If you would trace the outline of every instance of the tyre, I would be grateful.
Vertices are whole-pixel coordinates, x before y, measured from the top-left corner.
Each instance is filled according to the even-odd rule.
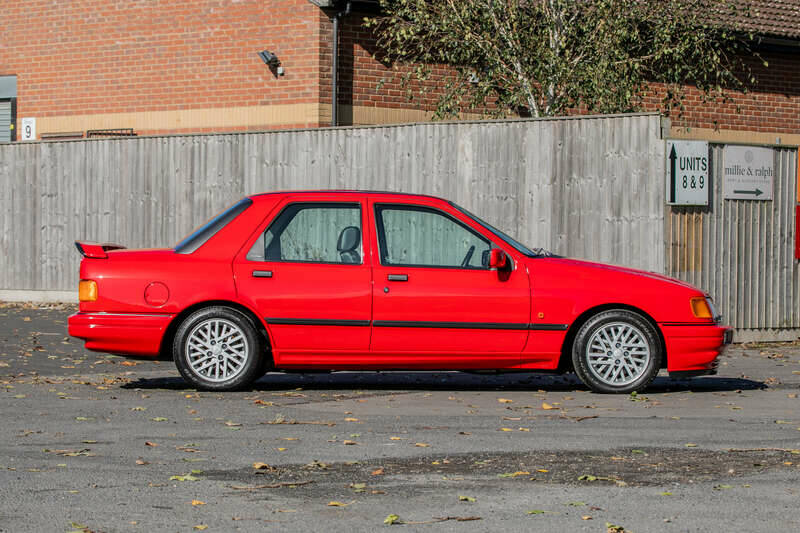
[[[237,390],[247,386],[260,377],[264,357],[262,340],[251,320],[240,312],[227,307],[216,306],[198,310],[187,317],[178,328],[173,345],[173,357],[179,371],[185,380],[200,390],[220,391]]]
[[[643,391],[653,380],[661,367],[662,351],[660,339],[657,332],[651,323],[639,314],[628,310],[617,309],[598,313],[581,326],[575,338],[572,350],[572,359],[575,372],[585,385],[595,392],[606,393],[626,393]]]

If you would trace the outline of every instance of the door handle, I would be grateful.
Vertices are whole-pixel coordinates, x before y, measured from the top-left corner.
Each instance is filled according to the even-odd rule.
[[[260,270],[253,270],[252,273],[252,277],[257,278],[271,278],[273,277],[273,273],[272,271]]]
[[[408,277],[407,274],[388,274],[387,278],[389,282],[390,281],[408,281]]]

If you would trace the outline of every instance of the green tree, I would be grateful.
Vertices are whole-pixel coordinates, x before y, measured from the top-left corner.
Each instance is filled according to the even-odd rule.
[[[754,80],[743,58],[749,55],[748,38],[736,22],[746,17],[746,12],[723,0],[381,0],[382,14],[364,21],[376,32],[380,53],[389,61],[413,66],[406,70],[405,81],[417,80],[421,91],[431,91],[430,81],[434,65],[450,65],[452,75],[435,89],[439,96],[435,116],[441,118],[478,108],[499,116],[517,113],[539,117],[564,114],[568,109],[584,109],[590,112],[613,113],[637,110],[650,83],[664,83],[663,109],[681,108],[685,85],[694,85],[708,98],[728,98],[732,90],[744,90]]]

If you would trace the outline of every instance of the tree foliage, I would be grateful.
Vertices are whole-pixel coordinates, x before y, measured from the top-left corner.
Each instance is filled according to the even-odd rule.
[[[744,14],[726,0],[381,0],[384,14],[365,20],[378,36],[378,47],[389,61],[412,66],[405,79],[429,80],[434,65],[449,65],[453,74],[444,85],[436,88],[439,95],[436,114],[440,119],[473,109],[490,109],[493,115],[524,114],[538,117],[563,114],[570,109],[584,109],[590,112],[613,113],[637,110],[650,83],[664,83],[663,106],[668,110],[682,105],[685,85],[695,85],[707,98],[728,97],[731,90],[745,90],[753,80],[743,59],[749,52],[747,36],[729,21],[740,20]]]

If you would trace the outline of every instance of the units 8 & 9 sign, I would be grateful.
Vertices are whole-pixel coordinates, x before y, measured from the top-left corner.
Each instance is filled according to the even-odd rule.
[[[666,171],[666,193],[667,203],[671,205],[702,205],[707,206],[709,202],[709,158],[708,143],[703,141],[687,141],[667,140],[666,147],[667,152]]]

